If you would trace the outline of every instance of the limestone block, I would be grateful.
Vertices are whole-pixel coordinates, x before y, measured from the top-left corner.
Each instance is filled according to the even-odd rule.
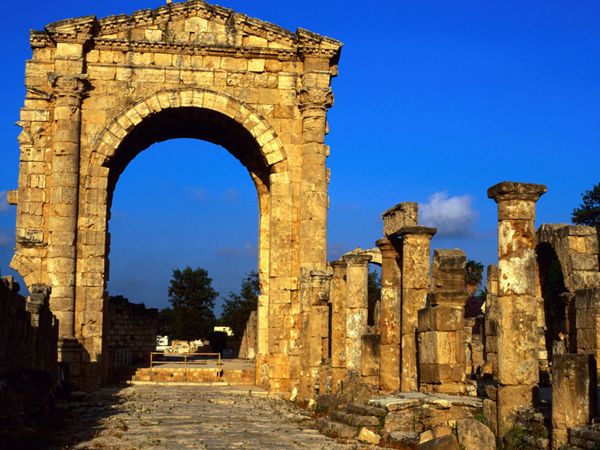
[[[423,364],[456,364],[465,362],[464,339],[464,334],[462,330],[454,332],[431,331],[419,333],[419,361]]]
[[[494,433],[486,426],[477,420],[475,419],[461,419],[456,421],[456,429],[458,442],[461,449],[468,450],[478,450],[483,449],[496,450],[496,439]]]
[[[465,368],[464,363],[454,364],[450,364],[446,363],[442,364],[437,364],[419,363],[419,380],[423,383],[432,383],[436,384],[457,382],[460,383],[464,383],[466,379]]]
[[[591,355],[578,355],[567,354],[563,355],[555,355],[553,362],[552,417],[552,448],[557,450],[560,446],[568,443],[568,430],[578,426],[587,425],[596,414],[597,404],[596,386],[597,382],[595,357]]]
[[[414,202],[402,202],[385,211],[382,215],[384,226],[384,234],[387,236],[391,236],[397,234],[401,228],[417,225],[418,215],[418,204]]]
[[[498,297],[498,334],[497,338],[498,352],[498,378],[500,383],[504,385],[532,385],[538,382],[538,331],[536,319],[535,302],[535,297]]]
[[[498,385],[497,404],[498,432],[499,438],[503,438],[508,431],[512,428],[515,421],[517,409],[523,406],[528,406],[533,404],[534,398],[534,391],[538,386],[522,384],[515,386]]]
[[[419,332],[432,331],[454,331],[462,329],[464,326],[464,308],[438,305],[433,307],[422,309],[418,311],[418,326]]]
[[[371,334],[361,336],[361,373],[363,377],[375,376],[379,376],[379,359],[380,355],[379,340],[379,335],[369,335]]]

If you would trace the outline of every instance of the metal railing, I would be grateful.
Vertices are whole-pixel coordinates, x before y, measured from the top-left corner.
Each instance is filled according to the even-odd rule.
[[[207,366],[209,362],[214,361],[216,356],[216,362],[217,378],[222,377],[222,368],[221,353],[188,353],[178,354],[159,352],[150,352],[150,376],[152,381],[154,381],[154,369],[162,365],[169,365],[173,364],[178,365],[183,365],[184,373],[184,380],[188,382],[188,370],[194,368],[194,366]]]

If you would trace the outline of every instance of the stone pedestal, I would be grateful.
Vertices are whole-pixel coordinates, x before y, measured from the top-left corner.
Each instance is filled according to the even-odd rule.
[[[575,427],[587,425],[596,414],[597,406],[597,392],[596,362],[593,355],[582,355],[566,354],[564,355],[554,355],[553,362],[552,405],[552,449],[557,450],[563,445],[568,444],[568,430]]]
[[[344,255],[343,259],[346,264],[346,363],[346,367],[350,370],[360,371],[361,363],[362,335],[366,334],[367,328],[368,302],[368,266],[371,256],[367,255],[354,254]]]
[[[430,243],[432,236],[436,233],[436,229],[419,226],[411,226],[400,229],[402,263],[401,267],[402,277],[401,345],[401,391],[418,391],[418,373],[417,340],[418,310],[425,308],[429,284],[430,260]]]
[[[531,405],[538,383],[538,344],[539,340],[537,323],[536,284],[536,264],[535,205],[540,196],[546,192],[546,187],[542,185],[508,182],[502,182],[488,189],[488,197],[494,199],[498,206],[498,253],[499,257],[498,270],[498,374],[498,432],[501,439],[514,426],[515,412],[519,407]]]

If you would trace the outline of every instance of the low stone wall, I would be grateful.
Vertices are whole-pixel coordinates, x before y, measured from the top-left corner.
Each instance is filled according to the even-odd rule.
[[[565,449],[572,450],[579,450],[600,448],[600,424],[597,423],[583,427],[578,427],[574,428],[569,431],[569,445]]]
[[[105,316],[105,330],[104,334],[107,356],[109,378],[113,377],[117,369],[128,367],[138,363],[143,363],[149,361],[149,353],[155,350],[156,342],[158,309],[147,308],[142,304],[132,304],[127,299],[120,297],[109,297],[106,307]]]
[[[49,309],[49,288],[42,285],[32,285],[30,297],[19,296],[19,285],[10,277],[3,277],[0,281],[0,448],[37,448],[27,440],[37,423],[47,417],[53,403],[57,381],[57,352],[58,324],[56,319]]]
[[[56,374],[57,348],[58,331],[56,319],[50,311],[48,301],[50,289],[42,285],[34,285],[30,296],[26,298],[18,294],[20,286],[10,277],[3,277],[0,281],[0,375],[9,371],[30,370],[48,372],[53,378]]]

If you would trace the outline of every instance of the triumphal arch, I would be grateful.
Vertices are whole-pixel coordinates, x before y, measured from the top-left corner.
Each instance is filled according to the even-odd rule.
[[[303,272],[326,270],[326,226],[328,202],[327,146],[323,143],[327,129],[326,112],[334,102],[330,82],[336,73],[342,43],[299,28],[295,33],[231,10],[194,0],[102,19],[92,16],[59,21],[31,34],[32,58],[26,64],[26,98],[20,116],[20,172],[18,189],[9,193],[9,202],[17,205],[17,246],[11,266],[22,275],[27,285],[42,284],[51,286],[51,308],[59,320],[60,336],[59,356],[69,371],[68,376],[82,388],[94,388],[103,381],[103,315],[110,243],[107,222],[110,216],[112,194],[122,172],[135,156],[155,142],[180,137],[197,138],[219,144],[233,154],[249,171],[259,198],[259,265],[261,292],[259,301],[257,381],[279,391],[291,390],[299,381],[302,356],[302,304],[299,279]]]

